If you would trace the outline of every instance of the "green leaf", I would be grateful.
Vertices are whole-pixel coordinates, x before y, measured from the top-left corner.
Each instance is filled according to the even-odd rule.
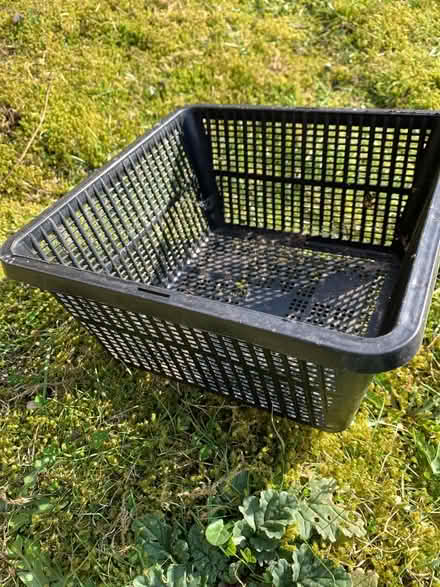
[[[295,496],[286,492],[280,492],[273,490],[261,491],[259,500],[255,495],[245,499],[242,506],[239,507],[244,519],[251,529],[256,532],[263,533],[269,538],[281,539],[287,526],[293,521],[298,502]]]
[[[230,557],[235,555],[237,551],[237,549],[234,541],[232,536],[231,536],[224,550],[225,554]]]
[[[187,587],[187,576],[186,567],[183,565],[170,565],[167,572],[167,584],[176,587]]]
[[[38,513],[42,513],[50,511],[55,507],[54,504],[50,503],[49,499],[45,498],[43,498],[33,503],[35,504]]]
[[[205,531],[205,536],[207,541],[211,544],[215,546],[220,546],[226,543],[230,539],[231,534],[225,527],[224,523],[222,519],[213,522],[209,524]]]
[[[109,433],[106,431],[101,430],[97,430],[97,431],[93,433],[91,439],[90,443],[95,449],[99,450],[102,446],[105,441],[109,439]]]
[[[9,517],[8,524],[10,529],[16,532],[21,528],[26,525],[30,525],[32,518],[32,514],[28,511],[13,514]]]
[[[265,534],[261,533],[255,532],[248,526],[245,520],[241,520],[234,524],[232,541],[241,548],[245,548],[247,544],[251,547],[258,563],[268,562],[274,559],[277,555],[277,551],[280,545],[280,541],[272,538],[268,538]]]
[[[250,546],[258,563],[268,562],[275,559],[275,552],[279,547],[287,527],[295,518],[299,501],[292,493],[270,489],[266,491],[261,491],[259,497],[253,496],[246,498],[243,502],[243,506],[239,507],[244,519],[235,523],[232,534],[234,543],[244,548],[246,545]]]
[[[416,446],[419,451],[423,455],[431,469],[431,470],[434,475],[438,475],[440,472],[440,442],[436,446],[428,441],[423,433],[419,431],[415,431],[413,435]]]
[[[206,445],[205,445],[201,447],[199,453],[199,458],[201,461],[205,461],[212,457],[212,452],[211,448]]]
[[[285,532],[286,528],[294,519],[298,503],[296,496],[288,493],[274,490],[261,491],[259,497],[253,496],[245,499],[240,510],[244,519],[235,524],[233,530],[233,538],[235,543],[243,548],[247,545],[251,547],[258,563],[269,562],[275,558],[275,552],[279,547],[281,539]]]
[[[39,581],[37,577],[31,572],[19,572],[18,575],[19,579],[26,585],[27,585],[31,587],[45,587],[45,585]]]
[[[292,585],[297,585],[297,587],[352,587],[352,582],[350,576],[342,567],[335,567],[331,561],[326,560],[322,560],[315,556],[309,545],[303,544],[300,549],[292,553],[293,562],[292,566]]]
[[[249,526],[252,530],[256,531],[257,527],[257,523],[256,518],[259,513],[261,516],[259,500],[256,496],[250,496],[243,501],[243,506],[239,506],[239,509],[242,514],[245,521]]]
[[[268,570],[274,587],[291,587],[294,585],[293,572],[293,567],[289,562],[284,559],[279,559],[281,560],[271,562]]]
[[[167,561],[174,563],[186,563],[189,558],[189,550],[187,542],[179,538],[180,530],[173,530],[162,517],[155,515],[147,515],[133,523],[132,528],[135,533],[139,556],[146,555],[149,563],[159,563],[163,564]]]
[[[262,566],[267,564],[275,560],[278,560],[278,554],[277,550],[272,550],[274,551],[269,551],[255,552],[255,557],[258,564],[258,565]]]
[[[199,575],[205,579],[208,584],[213,583],[218,579],[228,566],[228,560],[221,550],[208,543],[204,535],[195,523],[190,529],[188,533],[188,542],[192,561],[195,569]]]
[[[334,542],[337,538],[338,530],[348,537],[365,535],[365,531],[363,523],[360,518],[355,522],[351,521],[348,515],[342,507],[338,506],[333,503],[333,494],[336,488],[336,481],[329,479],[311,480],[308,487],[309,494],[303,497],[298,504],[298,508],[294,513],[294,518],[298,526],[300,537],[304,540],[308,540],[314,528],[324,539]]]
[[[440,473],[440,443],[438,443],[436,449],[434,449],[435,451],[435,457],[434,454],[434,450],[433,452],[433,456],[432,460],[429,461],[429,464],[434,475],[439,475]]]
[[[251,564],[256,563],[256,558],[253,554],[251,550],[248,548],[246,548],[241,551],[241,555],[244,561]]]
[[[268,538],[273,538],[280,539],[284,536],[285,529],[290,523],[283,520],[274,521],[276,520],[269,520],[260,528],[264,531]]]
[[[174,556],[178,562],[182,563],[186,563],[189,559],[190,555],[189,554],[189,548],[187,542],[179,539],[174,542],[173,547],[173,552]]]
[[[184,565],[170,565],[167,572],[167,585],[171,587],[201,587],[206,585],[206,581],[199,575],[192,572]]]
[[[243,500],[249,493],[250,476],[248,471],[242,471],[238,473],[231,479],[230,484],[231,489]]]
[[[48,556],[42,552],[39,545],[33,542],[17,537],[14,543],[8,547],[8,556],[16,561],[16,566],[18,571],[17,575],[23,583],[32,587],[45,587],[49,586],[56,587],[66,587],[68,580],[64,575],[58,565],[52,563]]]
[[[145,515],[141,520],[136,520],[133,524],[133,529],[137,536],[137,542],[146,554],[149,560],[153,563],[163,563],[168,560],[172,559],[172,546],[171,542],[172,536],[172,532],[170,526],[160,517],[153,515]]]
[[[160,565],[155,565],[149,569],[147,575],[143,576],[138,576],[134,579],[133,583],[133,587],[166,587],[167,584],[164,579],[162,571]]]
[[[263,534],[261,535],[257,535],[250,537],[249,542],[254,549],[258,552],[268,551],[272,551],[278,549],[279,545],[279,541],[269,538]]]
[[[280,523],[285,527],[292,521],[292,514],[295,510],[297,506],[297,500],[295,496],[284,491],[280,492],[273,490],[267,490],[260,493],[260,506],[263,511],[264,508],[264,513],[265,527],[269,521],[276,521]]]
[[[249,538],[254,534],[253,530],[250,527],[245,520],[241,520],[234,523],[232,537],[234,544],[240,546],[244,546]]]

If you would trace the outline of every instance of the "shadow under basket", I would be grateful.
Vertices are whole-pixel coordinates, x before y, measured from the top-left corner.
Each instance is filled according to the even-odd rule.
[[[438,268],[440,233],[440,121],[438,112],[294,109],[198,105],[176,111],[5,243],[0,256],[7,276],[50,291],[120,361],[227,396],[232,399],[328,431],[341,431],[349,425],[374,374],[404,365],[419,349]]]

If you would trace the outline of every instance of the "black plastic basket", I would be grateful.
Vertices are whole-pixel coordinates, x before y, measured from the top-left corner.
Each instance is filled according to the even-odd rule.
[[[321,429],[337,431],[349,426],[373,374],[402,365],[415,354],[420,344],[438,267],[440,234],[440,190],[439,185],[440,139],[439,114],[426,112],[281,109],[200,105],[178,110],[3,245],[1,259],[7,276],[52,291],[65,307],[93,333],[117,360],[180,380]]]

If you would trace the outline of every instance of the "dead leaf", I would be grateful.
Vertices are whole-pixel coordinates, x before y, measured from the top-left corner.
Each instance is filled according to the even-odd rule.
[[[20,24],[24,18],[24,15],[20,13],[16,13],[12,16],[12,20],[11,18],[13,24],[16,25]]]
[[[370,570],[365,573],[364,569],[359,568],[354,570],[351,574],[352,584],[353,587],[377,587],[378,583],[379,577],[375,572]]]
[[[28,497],[22,497],[14,499],[11,499],[7,497],[5,493],[0,493],[0,500],[7,504],[8,505],[24,505],[32,501],[32,498]]]
[[[8,104],[0,104],[0,131],[2,131],[9,135],[11,134],[14,129],[18,126],[21,118],[21,114],[16,110]]]

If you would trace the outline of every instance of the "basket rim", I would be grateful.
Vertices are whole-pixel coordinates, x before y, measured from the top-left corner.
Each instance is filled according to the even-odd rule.
[[[393,327],[388,333],[372,338],[353,335],[209,299],[154,286],[145,285],[102,274],[43,261],[27,255],[23,242],[29,234],[98,179],[109,174],[122,160],[144,143],[153,140],[163,127],[187,112],[207,109],[269,111],[275,114],[289,112],[320,113],[368,117],[377,115],[440,118],[440,112],[419,110],[347,109],[315,108],[285,108],[238,105],[232,106],[198,104],[180,108],[161,120],[149,131],[128,146],[7,240],[0,249],[0,259],[7,277],[53,292],[84,297],[130,311],[147,314],[186,326],[228,336],[278,352],[318,363],[324,366],[362,373],[377,373],[393,369],[406,363],[415,355],[420,346],[440,263],[440,180],[437,176],[428,212],[412,262],[407,285]]]

